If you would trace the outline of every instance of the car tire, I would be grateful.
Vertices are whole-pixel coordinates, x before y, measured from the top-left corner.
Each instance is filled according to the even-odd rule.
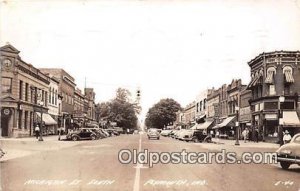
[[[96,136],[92,135],[91,138],[92,140],[96,140]]]
[[[287,170],[290,166],[291,164],[287,162],[281,161],[280,164],[283,169]]]
[[[156,139],[159,140],[161,138],[159,137]]]
[[[77,136],[73,136],[72,139],[74,141],[78,141],[78,137]]]

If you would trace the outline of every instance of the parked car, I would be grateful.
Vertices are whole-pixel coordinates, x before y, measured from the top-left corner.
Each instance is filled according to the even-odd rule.
[[[198,142],[208,142],[208,143],[212,142],[212,136],[208,134],[206,130],[200,129],[196,130],[195,129],[193,136],[193,140],[191,141]]]
[[[82,128],[77,130],[76,130],[68,133],[66,137],[68,139],[66,140],[71,140],[75,141],[79,140],[88,139],[94,140],[97,139],[97,134],[90,129],[88,128]]]
[[[147,134],[148,138],[149,139],[154,138],[158,140],[160,139],[160,134],[158,130],[159,129],[152,128],[150,129],[149,129]]]
[[[100,130],[102,129],[96,128],[88,128],[91,130],[96,134],[98,139],[102,139],[108,137]]]
[[[291,140],[290,143],[283,145],[276,151],[277,155],[277,163],[278,161],[283,169],[288,169],[292,164],[296,164],[300,165],[300,133],[299,133],[295,135],[294,136]]]
[[[180,140],[186,141],[190,141],[194,138],[193,137],[194,130],[189,129],[185,129],[183,130],[179,133],[178,138]]]
[[[169,135],[170,137],[175,138],[175,135],[178,130],[172,130]]]
[[[114,127],[112,128],[120,134],[125,132],[124,131],[122,127]]]
[[[118,136],[121,134],[119,132],[112,128],[107,129],[105,130],[111,135],[109,136],[116,135],[114,136]]]
[[[172,131],[173,130],[162,130],[162,133],[161,131],[160,135],[165,136],[169,136]]]
[[[103,135],[105,135],[107,137],[111,136],[110,135],[105,129],[101,129],[100,127],[99,131],[103,133]]]
[[[184,129],[180,129],[182,130],[178,130],[175,134],[174,138],[177,139],[179,139],[181,133],[182,133],[186,130]]]

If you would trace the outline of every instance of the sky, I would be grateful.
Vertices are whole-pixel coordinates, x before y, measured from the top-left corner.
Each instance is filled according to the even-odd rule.
[[[118,87],[128,88],[134,96],[137,89],[141,89],[141,103],[144,115],[151,106],[163,98],[172,98],[179,102],[183,107],[194,100],[198,94],[208,88],[219,88],[222,84],[229,83],[234,79],[240,78],[244,84],[248,84],[250,80],[250,70],[247,62],[263,52],[279,50],[300,50],[300,0],[272,0],[210,1],[200,0],[174,1],[170,0],[110,1],[82,0],[48,0],[44,1],[30,0],[16,1],[2,0],[0,6],[0,47],[8,42],[20,51],[20,55],[24,61],[38,68],[63,68],[74,78],[77,85],[81,90],[86,87],[93,87],[96,93],[96,102],[108,101],[113,98]]]

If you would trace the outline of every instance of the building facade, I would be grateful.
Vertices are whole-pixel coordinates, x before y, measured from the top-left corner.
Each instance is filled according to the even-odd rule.
[[[53,134],[57,134],[57,131],[59,123],[58,124],[60,113],[61,101],[61,97],[60,97],[58,92],[59,86],[59,80],[55,77],[51,75],[47,75],[50,77],[50,82],[48,92],[48,110],[49,116],[50,114],[52,118],[55,119],[56,123],[50,125],[50,124],[46,126],[48,133]]]
[[[93,88],[86,88],[84,89],[86,102],[87,103],[86,112],[87,116],[86,116],[90,121],[94,121],[96,120],[95,107],[95,95],[96,95]]]
[[[196,106],[196,111],[195,115],[197,123],[203,123],[205,120],[207,113],[207,95],[209,90],[204,90],[206,91],[202,91],[199,95],[197,95],[196,99],[196,103],[195,108]]]
[[[17,49],[11,45],[8,44],[0,48],[1,76],[1,135],[7,137],[24,137],[33,135],[34,127],[37,124],[41,124],[38,116],[42,113],[48,117],[48,99],[50,78],[38,69],[22,60]],[[46,121],[43,117],[45,123],[54,121],[49,116],[51,121]]]
[[[61,107],[61,111],[62,115],[59,120],[60,120],[63,125],[63,130],[67,132],[69,128],[70,129],[73,129],[73,122],[74,102],[74,95],[76,86],[75,81],[75,79],[63,69],[59,68],[40,68],[41,71],[46,74],[50,74],[52,75],[59,80],[59,84],[58,93],[62,96]]]
[[[299,106],[300,76],[300,52],[284,51],[274,51],[276,52],[263,53],[251,60],[248,64],[251,70],[251,80],[247,88],[252,91],[252,98],[250,101],[253,127],[259,129],[260,138],[264,141],[270,141],[274,142],[282,140],[282,130],[288,130],[292,135],[299,132],[300,123],[299,120]]]
[[[188,127],[189,127],[196,123],[196,104],[194,100],[193,102],[189,104],[185,107],[183,111],[184,113],[184,119],[187,126]]]
[[[249,101],[252,97],[252,94],[250,90],[243,90],[240,94],[240,101],[239,118],[239,124],[241,129],[241,133],[245,128],[247,128],[252,131],[251,126],[251,110],[250,106]],[[254,135],[253,133],[252,135]]]

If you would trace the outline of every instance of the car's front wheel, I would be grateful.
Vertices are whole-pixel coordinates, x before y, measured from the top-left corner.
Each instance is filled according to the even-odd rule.
[[[77,136],[73,136],[72,139],[73,141],[77,141],[78,139],[78,137]]]
[[[280,164],[282,168],[286,170],[287,169],[289,168],[291,164],[287,162],[281,161]]]

